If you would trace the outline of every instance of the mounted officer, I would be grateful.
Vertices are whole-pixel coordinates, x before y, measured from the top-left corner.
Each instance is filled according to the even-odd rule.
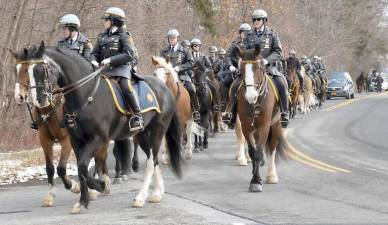
[[[132,67],[137,64],[136,51],[134,47],[133,40],[129,33],[123,29],[125,18],[125,12],[121,9],[116,7],[108,8],[102,17],[104,20],[104,25],[105,31],[99,34],[95,45],[91,54],[91,62],[95,67],[99,67],[100,64],[106,67],[105,73],[106,75],[119,78],[118,82],[122,91],[125,101],[130,107],[134,114],[130,120],[130,130],[133,131],[144,130],[144,124],[141,113],[137,97],[133,90],[130,82],[133,71]]]
[[[181,44],[178,43],[179,33],[176,29],[172,29],[167,32],[167,36],[168,46],[160,51],[160,56],[165,58],[169,58],[171,63],[175,70],[178,74],[179,78],[189,93],[193,112],[193,117],[196,122],[200,120],[199,105],[197,96],[195,88],[190,77],[189,72],[194,66],[194,60],[192,55],[190,51],[184,49]]]
[[[223,112],[227,111],[223,117],[223,121],[231,123],[228,125],[231,127],[234,121],[234,117],[231,111],[232,107],[228,110],[226,110],[226,102],[228,99],[228,105],[233,106],[235,102],[235,98],[228,98],[228,91],[231,87],[233,82],[237,87],[241,80],[239,73],[239,57],[236,52],[237,47],[243,48],[245,43],[244,40],[246,39],[247,33],[251,31],[251,26],[246,23],[242,23],[239,28],[239,35],[236,39],[232,41],[226,52],[225,59],[225,66],[229,69],[230,73],[224,73],[222,86],[221,89],[221,111]],[[238,78],[234,83],[233,81],[237,78]]]
[[[63,47],[67,48],[76,52],[88,60],[92,51],[92,44],[91,44],[86,36],[79,32],[80,26],[80,21],[78,17],[76,15],[72,14],[67,14],[62,17],[61,18],[59,23],[62,28],[62,30],[63,38],[58,41],[57,43],[57,47]]]
[[[209,53],[209,57],[208,57],[212,67],[214,69],[218,61],[217,55],[218,49],[216,46],[210,46],[208,52]]]
[[[189,51],[191,46],[191,44],[189,40],[183,40],[181,43],[182,47],[187,51]]]
[[[296,66],[296,72],[299,79],[300,85],[302,92],[306,91],[305,90],[305,86],[303,77],[301,73],[301,64],[299,60],[296,56],[296,54],[295,50],[290,50],[289,52],[289,56],[286,61],[287,61],[287,67],[291,67],[289,66],[294,65]]]

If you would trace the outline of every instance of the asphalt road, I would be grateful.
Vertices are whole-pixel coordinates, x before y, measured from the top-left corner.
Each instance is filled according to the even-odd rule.
[[[235,166],[234,157],[236,142],[234,133],[230,131],[210,140],[209,149],[202,153],[194,154],[192,159],[184,164],[184,176],[182,180],[175,178],[166,166],[161,166],[165,181],[166,193],[160,204],[146,203],[145,208],[137,209],[131,208],[131,203],[141,185],[145,162],[143,153],[140,173],[132,173],[129,180],[122,184],[113,185],[110,196],[99,196],[97,200],[92,202],[88,210],[79,215],[70,215],[70,208],[78,200],[78,196],[70,193],[63,188],[62,184],[58,180],[56,200],[52,208],[41,208],[41,200],[47,192],[47,187],[41,184],[0,187],[0,224],[169,224],[285,224],[325,224],[329,223],[364,224],[388,224],[388,124],[387,120],[388,104],[388,94],[379,95],[357,96],[355,100],[329,100],[323,108],[308,115],[300,115],[292,121],[290,127],[286,132],[294,153],[294,160],[282,161],[278,164],[279,185],[265,185],[262,193],[249,193],[248,187],[251,176],[251,165],[244,167]],[[266,167],[260,170],[265,177]]]

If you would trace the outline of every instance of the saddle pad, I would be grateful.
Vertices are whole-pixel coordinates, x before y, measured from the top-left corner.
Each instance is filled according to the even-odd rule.
[[[140,80],[132,84],[133,90],[137,96],[139,101],[139,105],[142,113],[148,112],[149,111],[154,110],[160,114],[160,109],[159,104],[153,91],[145,81]],[[121,114],[131,115],[132,111],[126,105],[121,90],[119,86],[116,82],[111,81],[108,77],[103,77],[108,85],[110,90],[117,109]]]

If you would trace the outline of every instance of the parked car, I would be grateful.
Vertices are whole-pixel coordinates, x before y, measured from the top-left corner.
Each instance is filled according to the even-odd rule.
[[[327,98],[328,99],[332,98],[333,97],[346,97],[347,99],[356,97],[355,96],[354,83],[349,73],[347,72],[332,72],[328,77]]]

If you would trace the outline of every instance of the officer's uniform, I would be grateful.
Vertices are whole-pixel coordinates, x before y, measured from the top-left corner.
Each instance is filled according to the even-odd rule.
[[[199,105],[195,89],[190,76],[191,74],[190,69],[191,71],[194,65],[194,60],[192,55],[190,51],[185,50],[181,45],[182,44],[177,43],[176,46],[169,45],[165,48],[161,50],[159,56],[166,58],[169,58],[172,65],[174,67],[178,66],[179,70],[178,75],[183,84],[189,93],[193,109],[199,109]]]
[[[62,39],[57,42],[57,47],[63,47],[67,48],[76,52],[82,56],[86,59],[89,60],[91,52],[92,52],[92,45],[87,38],[87,37],[82,34],[83,33],[78,32],[78,35],[76,39],[74,40],[71,38]]]

